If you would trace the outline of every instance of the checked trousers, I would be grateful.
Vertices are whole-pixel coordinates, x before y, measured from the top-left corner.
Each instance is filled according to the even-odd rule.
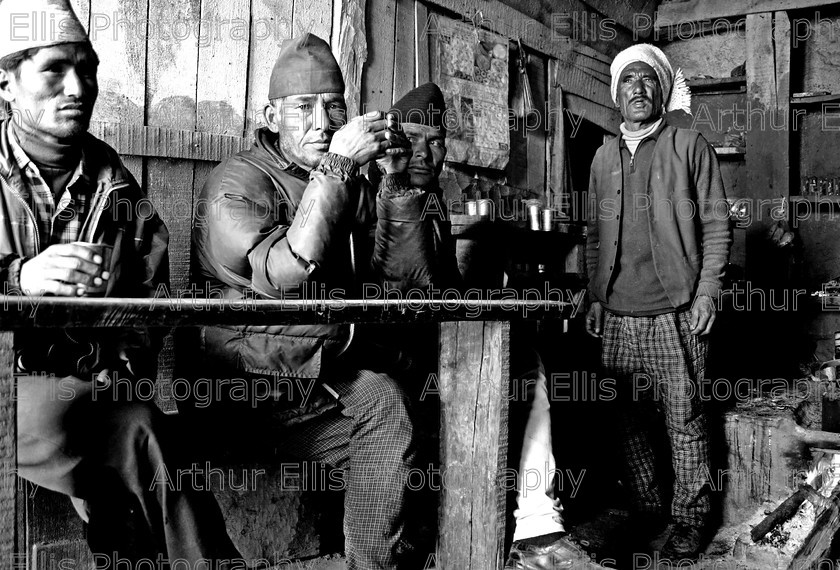
[[[710,509],[709,485],[710,467],[707,418],[703,411],[700,384],[704,377],[708,340],[690,333],[690,309],[648,317],[621,316],[605,311],[602,362],[606,376],[615,378],[620,406],[621,442],[628,473],[633,506],[640,513],[665,515],[661,476],[656,471],[656,463],[650,435],[652,408],[659,408],[664,415],[668,439],[670,443],[674,480],[670,513],[673,522],[702,527],[707,521]]]
[[[409,548],[404,540],[408,475],[415,462],[414,430],[407,397],[399,384],[390,375],[354,367],[348,362],[322,364],[322,378],[340,397],[338,407],[291,426],[275,415],[275,410],[284,410],[283,402],[261,401],[255,406],[252,402],[225,400],[213,402],[208,408],[184,410],[185,421],[192,422],[198,444],[226,448],[278,449],[291,458],[322,463],[331,468],[328,487],[344,489],[344,536],[348,570],[396,569],[402,567],[403,549]]]

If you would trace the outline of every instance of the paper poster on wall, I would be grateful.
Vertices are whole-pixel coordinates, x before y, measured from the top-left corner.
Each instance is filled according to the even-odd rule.
[[[508,119],[508,88],[509,82],[508,65],[509,49],[506,37],[440,16],[436,21],[433,39],[431,68],[432,80],[439,85],[445,97],[447,108],[445,119],[447,130],[447,161],[504,170],[509,160],[510,143]]]

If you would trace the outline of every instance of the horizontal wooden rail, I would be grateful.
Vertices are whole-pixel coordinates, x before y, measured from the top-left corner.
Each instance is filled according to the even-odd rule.
[[[167,298],[163,299],[107,298],[71,298],[0,295],[0,330],[58,327],[110,327],[143,326],[178,327],[216,324],[233,325],[237,324],[260,325],[285,324],[394,323],[440,322],[469,320],[502,321],[561,319],[575,316],[580,291],[569,301],[538,299],[545,291],[532,289],[530,298],[521,293],[518,299],[502,300],[470,299],[436,300],[384,299],[312,300],[287,300]]]
[[[442,492],[438,554],[443,567],[470,570],[499,570],[504,566],[505,490],[500,483],[507,459],[507,400],[498,394],[508,394],[510,321],[533,319],[566,319],[576,314],[583,291],[554,289],[551,295],[565,295],[569,300],[545,300],[538,297],[548,292],[533,289],[520,292],[518,298],[506,300],[469,299],[433,300],[382,299],[316,300],[247,300],[155,298],[151,299],[39,297],[0,295],[0,474],[16,472],[16,377],[14,373],[14,330],[42,327],[195,326],[211,324],[394,323],[440,322],[441,458],[446,473],[456,474],[455,483]],[[0,479],[0,570],[12,569],[22,555],[24,532],[16,533],[19,506],[14,476]],[[464,529],[468,529],[468,548],[463,548]],[[480,438],[485,442],[481,447],[471,444]],[[481,520],[481,532],[472,526]],[[475,480],[488,482],[477,488]]]
[[[92,122],[89,129],[90,133],[109,144],[121,155],[197,160],[219,162],[238,152],[246,149],[250,144],[250,137],[242,137],[208,132],[110,122]]]

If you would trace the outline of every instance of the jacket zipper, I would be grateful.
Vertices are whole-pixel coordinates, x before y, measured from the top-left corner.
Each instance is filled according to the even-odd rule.
[[[36,255],[40,254],[40,236],[37,223],[33,212],[29,205],[20,195],[17,190],[10,185],[4,178],[0,177],[0,183],[10,191],[23,205],[26,211],[29,215],[30,220],[35,230],[36,241],[35,242],[35,251]]]
[[[127,184],[112,186],[104,192],[99,194],[98,198],[93,205],[94,207],[89,214],[80,234],[80,239],[87,241],[93,241],[93,236],[102,214],[105,208],[104,206],[110,194],[117,190],[129,186]],[[91,222],[89,226],[87,222]]]

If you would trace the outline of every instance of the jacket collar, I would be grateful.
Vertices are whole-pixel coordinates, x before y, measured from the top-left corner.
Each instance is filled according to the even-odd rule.
[[[657,141],[664,129],[669,126],[664,118],[659,126],[653,131],[640,141],[639,145],[646,140],[653,139],[651,140]],[[627,148],[626,142],[620,133],[617,137],[619,143],[619,147]]]
[[[302,168],[285,157],[278,148],[277,144],[278,135],[274,133],[267,127],[263,127],[255,130],[254,147],[260,149],[268,154],[285,171],[295,177],[308,182],[310,171]]]

